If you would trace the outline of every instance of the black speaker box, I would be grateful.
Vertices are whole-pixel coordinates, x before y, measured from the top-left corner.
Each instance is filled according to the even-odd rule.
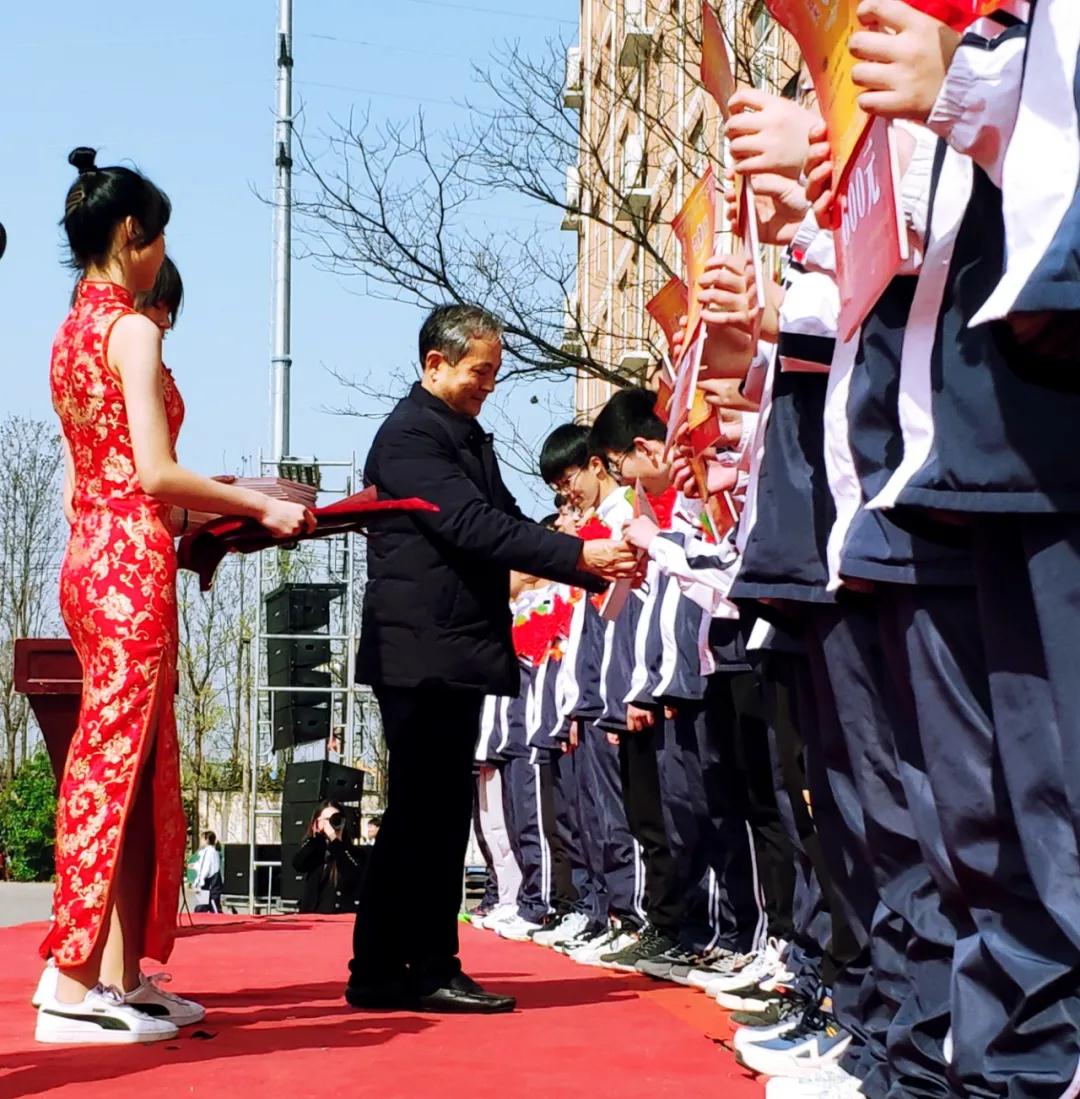
[[[331,694],[272,692],[272,745],[275,752],[299,744],[327,740],[330,734],[331,718]]]
[[[286,842],[282,847],[282,862],[281,899],[298,902],[302,899],[305,879],[305,874],[293,869],[292,861],[293,857],[299,849],[300,844],[290,844]]]
[[[363,788],[363,771],[325,760],[287,764],[283,794],[283,804],[301,802],[313,803],[325,800],[336,800],[344,803],[361,801]]]
[[[332,658],[331,641],[308,638],[292,640],[272,639],[267,640],[267,682],[272,686],[328,687],[331,683],[331,676],[329,672],[317,670],[328,663]]]
[[[225,844],[223,864],[223,892],[228,895],[248,896],[250,879],[250,848],[248,844]],[[269,884],[272,895],[280,895],[280,874],[276,868],[266,867],[256,867],[256,897],[267,897]],[[276,861],[281,859],[281,844],[257,844],[256,849],[256,861]]]
[[[267,632],[271,634],[303,634],[329,629],[329,609],[331,601],[346,594],[346,585],[339,583],[285,583],[265,597]]]
[[[282,842],[284,846],[299,846],[304,841],[311,818],[316,809],[323,802],[293,802],[285,801],[282,806],[281,825]],[[348,833],[355,844],[358,840],[360,815],[357,807],[345,805],[342,810],[348,821]]]

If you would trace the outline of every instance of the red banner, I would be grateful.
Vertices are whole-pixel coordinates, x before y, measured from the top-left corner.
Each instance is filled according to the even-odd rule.
[[[669,350],[674,338],[680,330],[680,319],[688,314],[689,295],[686,284],[677,276],[673,276],[665,285],[645,306],[646,310],[662,330],[668,342]]]
[[[737,88],[722,27],[708,0],[704,0],[702,7],[702,46],[700,72],[702,84],[719,106],[722,116],[726,121],[730,116],[728,103]]]
[[[837,181],[841,178],[865,128],[867,117],[857,103],[859,90],[850,76],[856,60],[848,50],[849,35],[861,27],[855,16],[858,0],[765,0],[769,12],[795,39],[806,62],[817,94],[819,108],[826,123]]]
[[[687,422],[697,394],[697,387],[705,339],[705,330],[703,324],[697,330],[689,345],[685,350],[678,365],[676,381],[670,402],[667,423],[666,450],[670,452],[680,431]]]
[[[948,25],[958,31],[962,31],[978,18],[990,14],[1004,5],[1005,0],[905,0],[910,6]]]
[[[690,193],[672,225],[673,231],[681,244],[686,272],[686,283],[689,289],[686,332],[688,343],[693,337],[701,317],[701,307],[698,297],[698,283],[714,250],[716,226],[716,184],[711,165]],[[684,358],[688,348],[684,344]]]
[[[880,118],[871,123],[838,190],[836,203],[840,224],[836,233],[837,277],[841,301],[839,329],[841,338],[847,341],[854,335],[908,255],[906,233],[897,203],[896,167],[890,123]]]

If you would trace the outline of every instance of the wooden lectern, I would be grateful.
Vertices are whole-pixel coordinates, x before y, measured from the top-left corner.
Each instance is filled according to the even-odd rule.
[[[69,747],[77,725],[81,699],[82,668],[70,639],[16,639],[14,650],[14,685],[16,690],[27,695],[32,709],[41,729],[57,781],[61,779]]]

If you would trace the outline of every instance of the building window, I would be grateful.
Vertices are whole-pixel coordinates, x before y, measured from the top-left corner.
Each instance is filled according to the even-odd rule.
[[[618,335],[622,343],[626,343],[631,339],[632,325],[632,314],[628,281],[628,275],[624,274],[619,280],[617,289],[618,297],[619,322],[620,328]]]
[[[774,82],[775,53],[772,41],[774,25],[764,0],[756,0],[750,14],[751,36],[751,68],[753,84],[758,88],[769,89]]]
[[[612,40],[610,34],[598,52],[598,60],[594,77],[594,82],[598,90],[607,90],[609,78],[609,59],[612,48]]]
[[[772,26],[772,20],[764,0],[757,0],[751,11],[751,22],[755,46],[761,45],[768,36]]]
[[[705,131],[705,123],[704,114],[698,120],[691,133],[689,144],[690,150],[690,163],[691,171],[695,179],[700,179],[704,174],[708,165],[708,152]]]

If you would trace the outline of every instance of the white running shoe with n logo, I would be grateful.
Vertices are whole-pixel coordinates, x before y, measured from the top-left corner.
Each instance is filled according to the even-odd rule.
[[[176,1025],[164,1018],[157,1018],[128,1005],[117,991],[100,985],[88,992],[81,1002],[72,1004],[58,1002],[55,998],[43,1001],[38,1011],[35,1033],[36,1041],[48,1044],[127,1044],[146,1043],[174,1038],[179,1034]]]

